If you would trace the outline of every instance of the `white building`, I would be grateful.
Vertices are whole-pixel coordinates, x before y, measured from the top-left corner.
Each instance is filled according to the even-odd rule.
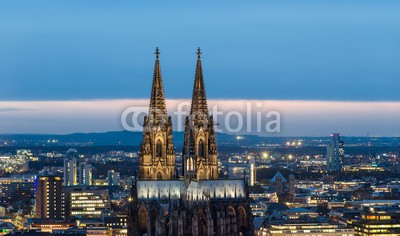
[[[78,185],[77,176],[77,162],[75,158],[70,159],[66,158],[64,160],[64,186],[73,186]]]
[[[81,162],[79,165],[79,171],[78,169],[79,179],[79,184],[82,185],[88,186],[92,185],[92,165],[90,164],[84,163],[86,162]]]
[[[82,216],[88,218],[99,218],[104,210],[110,210],[109,194],[108,190],[89,190],[81,189],[83,190],[72,191],[70,194],[70,198],[71,216]]]
[[[340,140],[340,134],[338,133],[333,133],[329,136],[331,137],[331,141],[329,145],[327,147],[327,168],[328,172],[342,171],[342,165],[344,153],[344,149],[343,148],[344,142]]]
[[[254,185],[256,182],[256,161],[254,156],[251,156],[249,161],[250,173],[250,186],[254,186]]]

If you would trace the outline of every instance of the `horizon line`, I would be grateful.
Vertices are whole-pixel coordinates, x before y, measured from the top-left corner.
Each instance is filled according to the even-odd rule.
[[[0,133],[0,136],[17,135],[37,135],[44,136],[48,135],[59,136],[63,136],[79,134],[104,134],[114,132],[140,133],[144,132],[142,131],[138,131],[118,130],[108,130],[110,131],[100,132],[84,132],[62,133],[58,134],[54,133]],[[327,137],[328,139],[329,135],[325,136],[318,135],[312,136],[308,135],[290,136],[283,135],[285,136],[273,135],[260,135],[248,133],[238,133],[232,134],[234,133],[221,132],[217,132],[215,133],[222,134],[233,136],[256,136],[262,138],[323,138]],[[340,135],[340,137],[355,138],[400,138],[400,136],[362,136],[344,135]],[[181,131],[173,130],[173,132],[178,132],[182,133],[185,131]]]
[[[260,98],[218,98],[208,97],[207,100],[216,101],[286,101],[284,102],[291,101],[318,102],[334,102],[357,103],[380,103],[391,102],[395,103],[400,102],[400,100],[342,100],[334,99],[336,100],[324,99],[276,99],[268,98],[264,99]],[[138,98],[130,98],[88,98],[66,99],[45,99],[39,100],[41,99],[23,100],[25,99],[19,100],[0,100],[0,104],[2,102],[75,102],[98,101],[108,101],[112,100],[116,101],[141,100],[145,100],[149,101],[151,99],[142,97]],[[172,100],[190,100],[193,98],[167,98],[166,96],[165,101]]]

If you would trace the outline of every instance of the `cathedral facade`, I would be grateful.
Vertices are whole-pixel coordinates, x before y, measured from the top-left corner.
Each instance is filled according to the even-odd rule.
[[[249,201],[248,185],[246,179],[218,179],[218,173],[217,146],[213,118],[209,116],[201,60],[201,53],[199,48],[197,54],[197,61],[191,106],[190,112],[186,118],[185,125],[183,155],[183,173],[178,173],[175,167],[175,149],[172,136],[172,122],[167,112],[159,58],[159,52],[157,47],[156,57],[149,109],[149,114],[144,118],[143,139],[140,147],[139,160],[139,174],[132,185],[128,216],[128,235],[169,236],[199,235],[203,236],[216,235],[254,235],[253,222]]]

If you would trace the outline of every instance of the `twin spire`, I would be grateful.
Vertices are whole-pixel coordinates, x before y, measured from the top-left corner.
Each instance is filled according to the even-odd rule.
[[[166,103],[165,100],[160,63],[159,58],[160,51],[157,46],[155,53],[156,55],[153,78],[151,94],[149,109],[149,116],[150,120],[154,119],[155,121],[159,121],[167,117]],[[198,113],[207,115],[208,111],[206,95],[201,61],[201,51],[198,47],[197,54],[197,60],[193,91],[192,98],[191,109],[190,114]]]
[[[195,77],[193,91],[192,97],[191,110],[190,114],[198,113],[199,114],[207,115],[208,111],[206,95],[204,81],[202,69],[201,56],[201,52],[200,48],[198,48],[197,53],[198,57],[197,60]]]
[[[150,102],[149,107],[149,116],[150,120],[157,123],[161,120],[162,120],[166,119],[167,115],[166,105],[163,84],[162,79],[161,66],[160,68],[159,55],[160,53],[158,47],[157,47],[155,52],[156,56],[156,60],[155,62],[153,78],[151,94]]]

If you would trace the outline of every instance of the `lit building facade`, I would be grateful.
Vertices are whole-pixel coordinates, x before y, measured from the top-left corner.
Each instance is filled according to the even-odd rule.
[[[164,90],[162,81],[162,77],[160,65],[158,58],[159,53],[157,48],[157,57],[154,69],[154,77],[152,85],[151,95],[149,107],[149,114],[144,118],[143,140],[140,146],[139,159],[139,174],[141,179],[144,180],[171,179],[175,178],[175,149],[172,137],[172,122],[171,117],[168,116],[166,110],[166,104],[164,96]]]
[[[8,200],[11,200],[12,196],[15,191],[20,190],[26,191],[33,195],[35,187],[34,183],[35,181],[35,176],[31,175],[33,176],[16,176],[5,178],[0,178],[0,194],[1,198]]]
[[[250,186],[254,186],[256,182],[256,174],[257,176],[256,169],[256,160],[255,156],[250,156],[249,164],[250,174],[250,180],[249,182]]]
[[[257,235],[262,236],[282,236],[291,235],[314,236],[355,236],[354,229],[350,226],[334,222],[327,218],[320,218],[319,213],[303,208],[292,208],[287,210],[276,212],[272,212],[257,232]]]
[[[69,199],[70,203],[69,205],[70,209],[70,216],[82,216],[88,218],[100,218],[104,210],[109,210],[110,208],[109,194],[108,190],[83,190],[76,191],[71,191]]]
[[[183,163],[184,164],[183,173],[185,180],[189,181],[192,179],[196,179],[200,180],[205,179],[218,179],[218,173],[217,148],[213,117],[209,115],[206,94],[205,85],[203,77],[202,66],[200,57],[201,53],[199,48],[198,53],[192,97],[190,113],[187,117],[186,115],[184,134]]]
[[[92,174],[92,165],[84,162],[80,163],[79,162],[79,167],[78,171],[79,177],[79,185],[89,186],[92,185],[93,181]]]
[[[343,149],[344,142],[340,140],[340,134],[338,133],[332,133],[330,136],[330,143],[327,147],[327,157],[326,155],[327,163],[327,171],[330,172],[335,172],[342,171],[342,166],[344,155],[344,147]]]
[[[400,205],[394,205],[390,206],[382,206],[366,207],[362,213],[360,219],[353,223],[354,228],[356,232],[356,235],[364,236],[371,235],[387,235],[385,236],[394,235],[400,235]]]
[[[62,180],[60,176],[52,175],[41,175],[37,177],[35,185],[36,185],[36,201],[35,218],[43,218],[60,219],[64,217],[64,209],[62,197]]]
[[[313,236],[317,235],[320,236],[355,236],[354,229],[343,225],[326,223],[283,223],[281,224],[269,224],[268,227],[263,227],[258,231],[256,235],[261,236],[281,236],[292,235]]]
[[[108,186],[119,186],[120,177],[120,173],[113,170],[109,170],[107,173],[108,181]]]
[[[72,159],[66,158],[64,160],[64,186],[74,186],[78,185],[77,176],[77,162],[75,158],[70,158]]]
[[[28,230],[40,230],[40,232],[48,233],[52,233],[58,230],[64,231],[68,230],[68,229],[76,226],[76,224],[77,223],[68,221],[56,219],[49,218],[51,219],[33,218],[28,218],[27,220]]]

